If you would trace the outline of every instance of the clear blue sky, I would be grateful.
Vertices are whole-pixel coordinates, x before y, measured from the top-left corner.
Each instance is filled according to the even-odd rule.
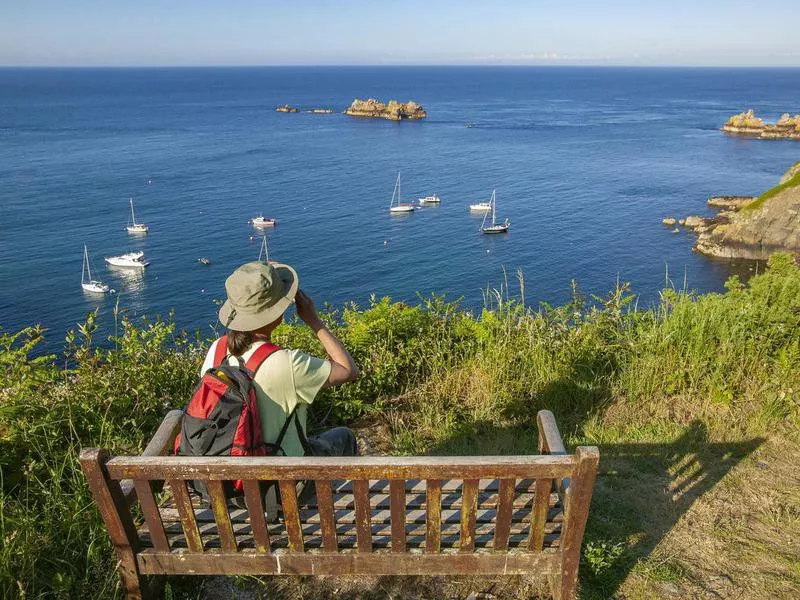
[[[0,65],[116,66],[177,65],[525,64],[692,65],[751,65],[800,66],[800,0],[563,0],[559,1],[463,0],[337,1],[191,0],[0,0]]]

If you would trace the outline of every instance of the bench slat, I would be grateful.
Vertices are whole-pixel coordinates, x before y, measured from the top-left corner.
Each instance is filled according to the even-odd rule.
[[[221,540],[223,549],[227,552],[237,552],[236,542],[228,512],[227,503],[222,481],[211,480],[206,482],[216,523],[219,536]]]
[[[178,480],[167,480],[179,514],[182,529],[189,548],[192,552],[203,553],[203,543],[198,528],[191,500],[185,480],[180,479]]]
[[[465,479],[463,483],[462,493],[463,499],[460,534],[460,544],[459,549],[461,553],[474,552],[475,546],[476,512],[478,481],[477,479]]]
[[[371,532],[371,525],[370,521],[371,515],[369,499],[369,482],[366,480],[355,480],[353,484],[355,503],[356,525],[358,544],[358,551],[361,553],[368,553],[372,551]]]
[[[287,532],[289,549],[293,552],[302,553],[304,549],[303,537],[299,517],[297,501],[297,492],[296,481],[292,480],[280,480],[279,484],[281,499],[284,515],[284,520]]]
[[[316,490],[317,506],[316,516],[320,523],[323,541],[323,545],[326,551],[335,553],[338,549],[335,521],[335,516],[332,491],[332,482],[329,480],[316,480],[315,485]],[[299,511],[302,519],[305,511]]]
[[[313,480],[319,478],[362,480],[380,480],[388,471],[396,478],[445,479],[491,479],[536,477],[561,478],[573,476],[576,461],[574,456],[535,456],[450,457],[431,456],[419,457],[353,457],[343,461],[337,457],[172,457],[168,461],[161,457],[118,457],[110,459],[105,465],[111,479],[145,478],[150,480],[187,478],[229,480],[233,475],[242,479],[277,480],[290,478],[296,480]]]
[[[439,553],[441,544],[441,481],[439,480],[427,480],[426,503],[426,532],[425,553]]]
[[[511,479],[505,479],[500,482],[498,497],[498,507],[496,512],[495,533],[494,548],[498,551],[507,547],[513,515],[513,507],[515,487],[515,481]]]
[[[406,509],[405,502],[405,482],[402,480],[392,480],[390,483],[390,494],[391,498],[390,503],[392,534],[392,552],[401,553],[406,551],[405,530]]]
[[[542,550],[543,545],[545,525],[547,518],[549,503],[549,496],[553,485],[553,481],[549,479],[538,479],[536,482],[536,492],[532,516],[532,524],[530,532],[529,547],[531,551],[538,552]]]
[[[165,533],[161,514],[155,501],[150,481],[144,480],[135,480],[133,482],[148,529],[151,534],[154,548],[160,552],[169,552],[169,544]]]
[[[248,509],[247,513],[248,517],[248,521],[251,525],[256,548],[259,553],[270,553],[270,538],[265,518],[260,482],[252,480],[244,480],[243,483],[246,505]]]

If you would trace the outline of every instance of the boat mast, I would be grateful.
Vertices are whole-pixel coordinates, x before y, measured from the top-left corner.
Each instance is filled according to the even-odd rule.
[[[84,275],[88,273],[88,280],[91,281],[92,277],[88,257],[88,251],[86,245],[84,245],[84,262],[82,270],[82,284],[84,281]]]
[[[495,206],[496,208],[496,190],[493,190],[492,199],[491,198],[492,208],[492,226],[496,225]]]
[[[132,225],[136,225],[135,215],[134,210],[132,198],[129,199],[130,203],[131,213]]]
[[[260,263],[262,259],[262,254],[264,257],[264,263],[269,265],[269,258],[267,242],[267,237],[268,236],[264,235],[258,259]]]

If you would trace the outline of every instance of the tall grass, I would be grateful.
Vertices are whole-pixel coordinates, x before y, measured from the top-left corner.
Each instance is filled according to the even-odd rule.
[[[603,298],[585,299],[576,287],[569,304],[531,309],[505,290],[487,293],[486,309],[476,316],[436,296],[412,306],[375,298],[365,310],[351,305],[325,316],[353,354],[364,375],[357,383],[324,392],[313,407],[312,427],[352,422],[369,413],[388,419],[395,453],[465,453],[534,451],[535,412],[544,407],[555,411],[567,438],[573,441],[663,436],[682,423],[699,420],[722,436],[795,428],[800,422],[800,270],[787,255],[776,255],[767,270],[744,285],[732,278],[725,293],[699,295],[667,288],[654,308],[635,310],[635,297],[626,284],[618,284]],[[95,344],[95,314],[68,336],[63,354],[31,358],[43,335],[37,327],[0,335],[0,540],[0,597],[105,599],[119,593],[110,545],[79,468],[77,456],[80,446],[102,446],[114,453],[139,453],[167,409],[184,406],[194,387],[205,343],[176,330],[172,322],[132,323],[123,318],[113,343]],[[278,343],[318,353],[322,351],[308,328],[288,323],[275,333]],[[604,545],[587,545],[593,562],[593,557]]]

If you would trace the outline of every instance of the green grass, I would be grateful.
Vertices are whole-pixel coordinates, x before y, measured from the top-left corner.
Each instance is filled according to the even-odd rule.
[[[787,181],[772,188],[763,193],[757,198],[743,207],[742,210],[753,210],[759,208],[769,199],[775,196],[784,190],[795,187],[800,186],[800,170],[796,174]],[[793,168],[800,164],[800,160],[791,167]]]
[[[589,443],[601,446],[601,467],[588,526],[581,571],[583,598],[607,598],[619,592],[630,598],[658,596],[657,584],[680,583],[690,596],[713,569],[724,569],[747,597],[785,596],[799,580],[791,540],[800,538],[798,469],[800,450],[800,269],[788,255],[775,255],[767,271],[744,284],[731,278],[724,294],[701,294],[665,289],[657,305],[640,311],[628,286],[618,285],[603,298],[586,299],[576,288],[569,304],[531,309],[505,291],[487,293],[485,310],[474,315],[436,296],[414,306],[377,299],[364,309],[351,306],[325,316],[350,350],[364,374],[358,382],[324,392],[312,408],[312,428],[369,421],[368,435],[383,436],[386,451],[397,454],[503,454],[536,452],[536,410],[553,409],[568,445]],[[86,322],[68,336],[63,354],[33,358],[43,335],[38,327],[0,335],[0,540],[0,597],[101,599],[120,596],[109,541],[76,462],[80,446],[102,446],[114,453],[139,453],[168,408],[184,406],[192,391],[206,343],[177,330],[171,322],[133,323],[122,317],[119,337],[95,343],[96,315],[90,314]],[[382,597],[418,586],[420,595],[467,596],[477,581],[436,583],[430,578],[396,580],[385,578],[348,597]],[[333,593],[334,583],[307,579],[290,585],[280,578],[261,584],[265,597],[310,598]],[[276,332],[279,344],[322,352],[308,328],[288,323]],[[200,597],[203,578],[170,580],[170,593],[173,598]],[[492,584],[500,596],[529,597],[537,592],[521,581],[504,579]]]

